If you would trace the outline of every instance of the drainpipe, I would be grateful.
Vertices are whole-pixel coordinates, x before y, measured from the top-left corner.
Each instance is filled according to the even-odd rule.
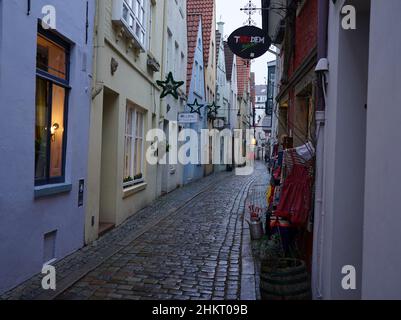
[[[328,40],[328,27],[329,5],[329,0],[318,0],[318,64],[316,68],[316,72],[318,80],[316,114],[316,167],[315,194],[314,237],[312,268],[312,285],[313,299],[324,299],[322,287],[323,281],[322,277],[323,271],[323,255],[322,255],[324,243],[324,219],[325,215],[324,204],[324,187],[323,183],[324,179],[324,135],[326,100],[326,72],[328,72],[327,54]]]

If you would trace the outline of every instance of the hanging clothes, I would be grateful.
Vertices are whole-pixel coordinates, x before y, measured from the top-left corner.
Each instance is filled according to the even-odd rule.
[[[280,198],[277,206],[277,210],[273,213],[277,216],[287,219],[295,226],[301,227],[306,225],[311,209],[311,199],[313,170],[311,164],[310,166],[311,161],[307,162],[297,153],[295,149],[290,149],[285,152],[285,157],[283,166],[283,183],[280,192]]]

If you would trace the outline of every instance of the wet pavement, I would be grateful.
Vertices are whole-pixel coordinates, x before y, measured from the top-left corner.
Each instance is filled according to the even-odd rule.
[[[267,172],[263,163],[257,163],[255,173],[250,176],[237,176],[233,173],[218,173],[175,191],[159,199],[152,205],[131,217],[127,222],[103,237],[99,241],[56,263],[58,287],[56,292],[45,292],[37,286],[42,276],[39,275],[2,297],[6,299],[155,299],[237,300],[246,297],[256,297],[252,263],[249,253],[244,252],[244,248],[249,248],[249,235],[245,233],[244,216],[246,201],[255,197],[252,186],[260,186],[267,183]],[[247,258],[244,271],[243,256]]]

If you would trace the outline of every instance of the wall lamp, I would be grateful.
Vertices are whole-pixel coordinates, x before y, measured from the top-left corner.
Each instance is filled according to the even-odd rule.
[[[55,137],[56,131],[58,131],[60,127],[58,123],[54,123],[51,128],[51,137],[53,142],[55,141]]]

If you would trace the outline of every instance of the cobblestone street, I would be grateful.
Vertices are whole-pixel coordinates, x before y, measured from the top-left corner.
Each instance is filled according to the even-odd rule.
[[[264,164],[258,163],[254,174],[250,176],[236,176],[232,173],[224,173],[215,174],[169,194],[135,215],[124,224],[103,237],[93,245],[87,247],[57,263],[57,292],[45,292],[40,288],[41,274],[35,277],[2,297],[8,299],[191,299],[227,299],[232,300],[255,296],[255,287],[253,278],[248,275],[246,287],[241,288],[243,241],[250,242],[249,236],[243,236],[245,203],[251,186],[266,183],[267,175]],[[247,264],[249,270],[249,260]]]

